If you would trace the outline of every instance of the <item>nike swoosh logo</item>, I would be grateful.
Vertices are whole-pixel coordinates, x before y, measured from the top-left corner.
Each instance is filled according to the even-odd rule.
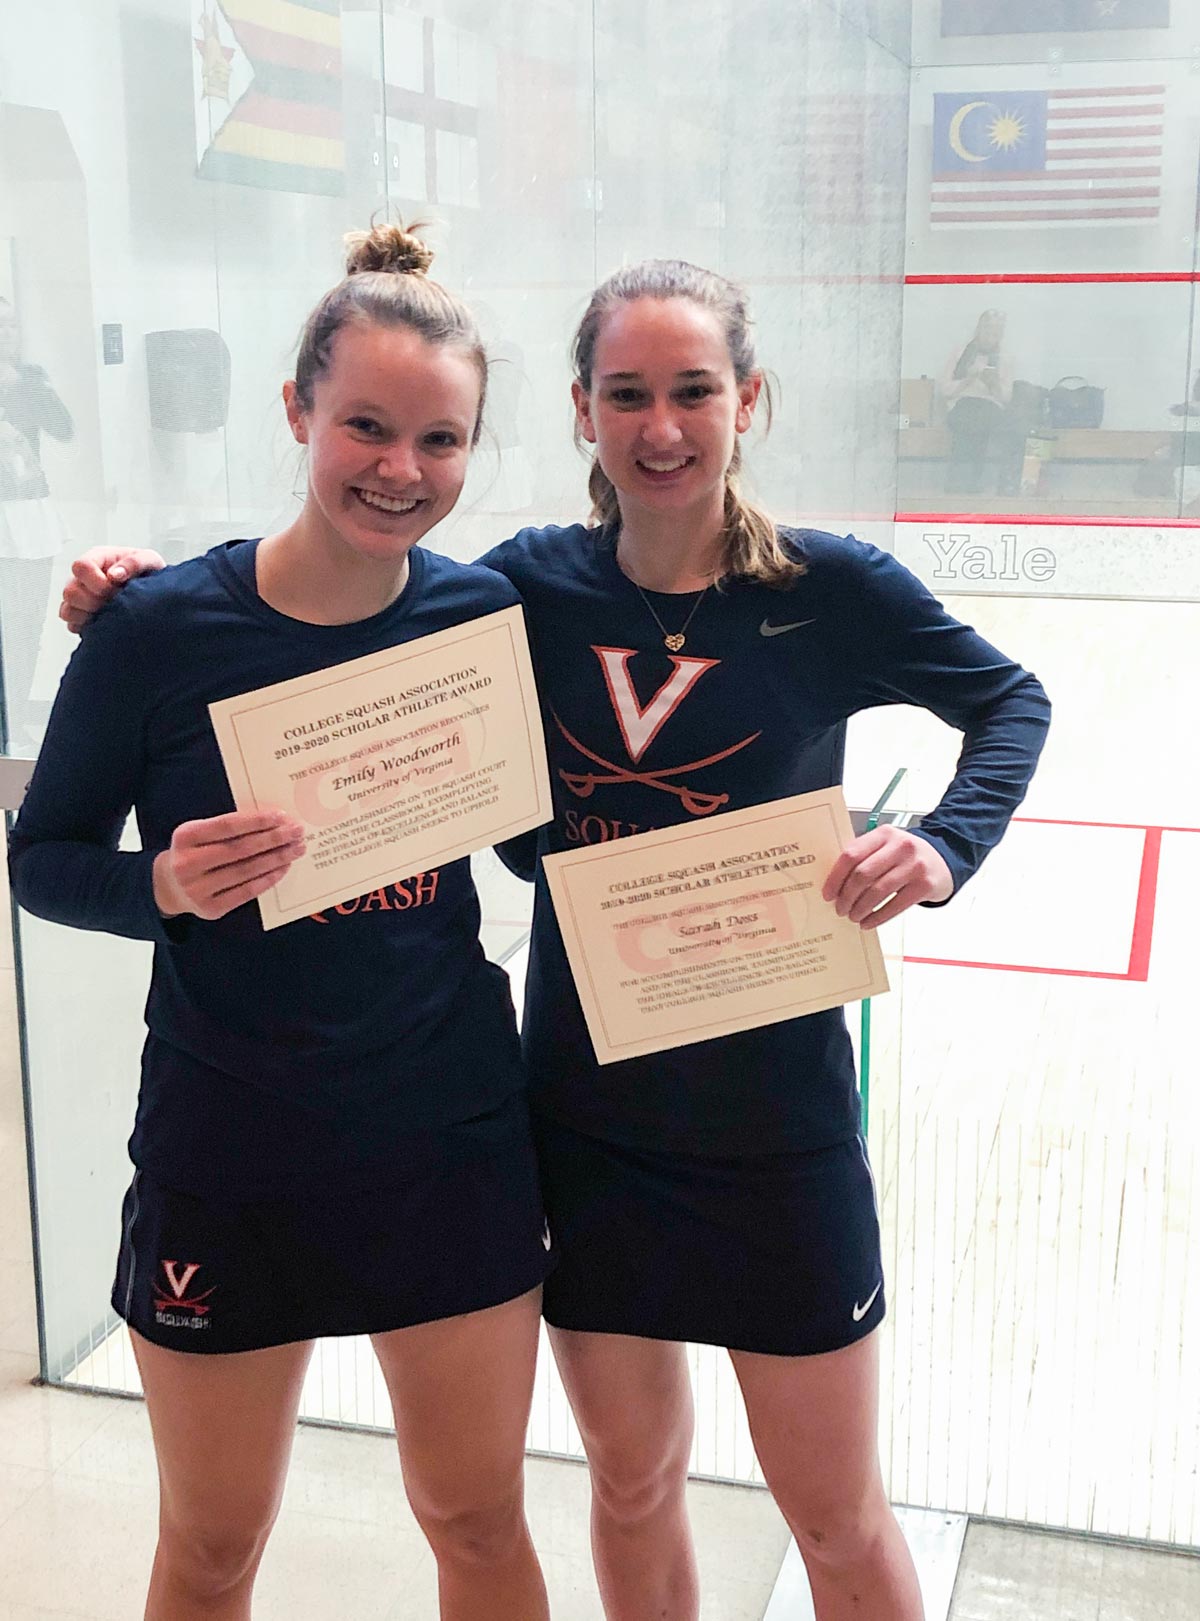
[[[856,1303],[852,1311],[853,1319],[856,1323],[862,1321],[869,1311],[879,1293],[882,1286],[880,1281],[864,1304],[860,1306]]]
[[[772,637],[815,623],[815,619],[781,625],[773,625],[765,618],[759,627],[761,636]]]

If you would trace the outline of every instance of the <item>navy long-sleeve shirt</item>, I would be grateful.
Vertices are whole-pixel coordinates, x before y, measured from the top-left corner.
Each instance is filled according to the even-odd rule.
[[[842,779],[847,717],[888,703],[921,705],[964,734],[954,779],[918,831],[944,857],[957,889],[977,870],[1023,798],[1044,741],[1050,704],[1036,679],[950,615],[903,565],[873,546],[812,531],[783,530],[784,543],[808,570],[785,590],[733,579],[700,601],[680,652],[668,652],[651,610],[617,563],[611,537],[577,526],[523,531],[481,560],[509,577],[523,597],[543,702],[555,819],[537,835],[540,854],[591,844],[831,786]],[[713,1154],[823,1147],[853,1135],[859,1126],[855,1078],[845,1018],[840,1008],[601,1067],[595,1061],[543,875],[539,865],[523,1034],[535,1105],[578,1129],[631,1146]],[[646,593],[667,631],[679,630],[696,597]]]
[[[11,838],[12,888],[22,907],[51,921],[153,941],[155,951],[146,1015],[150,1032],[131,1153],[137,1162],[173,1186],[260,1194],[316,1176],[369,1179],[385,1163],[398,1133],[433,1128],[489,1109],[524,1084],[506,976],[485,960],[478,940],[479,906],[466,859],[417,875],[397,872],[395,883],[267,933],[253,901],[214,921],[160,918],[152,891],[152,863],[181,822],[230,812],[234,807],[208,714],[209,703],[384,649],[512,605],[517,593],[494,573],[414,549],[408,586],[396,602],[372,618],[342,626],[309,625],[276,613],[256,593],[253,541],[241,541],[127,586],[86,631],[63,679],[43,749]],[[119,850],[118,841],[131,806],[136,814],[141,850]]]

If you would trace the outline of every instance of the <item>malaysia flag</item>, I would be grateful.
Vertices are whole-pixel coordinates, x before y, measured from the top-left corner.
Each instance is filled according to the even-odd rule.
[[[936,93],[934,99],[931,225],[935,227],[1055,226],[1141,223],[1155,219],[1160,212],[1166,89],[1162,84],[1026,91]]]

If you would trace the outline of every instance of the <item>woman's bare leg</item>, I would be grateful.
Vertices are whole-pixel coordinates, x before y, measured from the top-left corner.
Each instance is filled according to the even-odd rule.
[[[541,1288],[499,1306],[372,1337],[391,1398],[406,1489],[415,1515],[437,1558],[441,1621],[549,1621],[546,1591],[524,1514],[524,1446],[532,1397],[540,1318]]]
[[[311,1342],[247,1352],[207,1355],[163,1349],[131,1331],[134,1350],[143,1382],[157,1456],[160,1485],[159,1536],[145,1612],[146,1621],[250,1621],[253,1582],[281,1500]]]
[[[753,1440],[764,1476],[796,1540],[808,1571],[817,1621],[922,1621],[924,1613],[915,1567],[884,1490],[878,1459],[878,1334],[872,1334],[845,1349],[822,1355],[792,1357],[730,1352],[744,1396]]]
[[[592,1482],[591,1547],[607,1621],[695,1621],[699,1614],[698,1572],[686,1510],[686,1488],[694,1422],[691,1387],[684,1346],[677,1343],[623,1335],[550,1329],[556,1360],[587,1452]]]

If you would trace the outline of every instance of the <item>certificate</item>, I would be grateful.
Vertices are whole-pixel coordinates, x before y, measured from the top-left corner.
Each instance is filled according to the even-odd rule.
[[[423,638],[210,705],[210,714],[237,808],[279,807],[294,815],[305,827],[307,850],[275,887],[258,898],[264,928],[269,930],[470,853],[547,821],[552,812],[540,714],[521,608],[514,606]]]
[[[840,787],[832,788],[708,818],[703,823],[645,833],[544,858],[546,876],[597,1059],[602,1064],[790,1019],[884,992],[888,985],[877,933],[841,917],[821,895],[821,886],[853,832]]]

